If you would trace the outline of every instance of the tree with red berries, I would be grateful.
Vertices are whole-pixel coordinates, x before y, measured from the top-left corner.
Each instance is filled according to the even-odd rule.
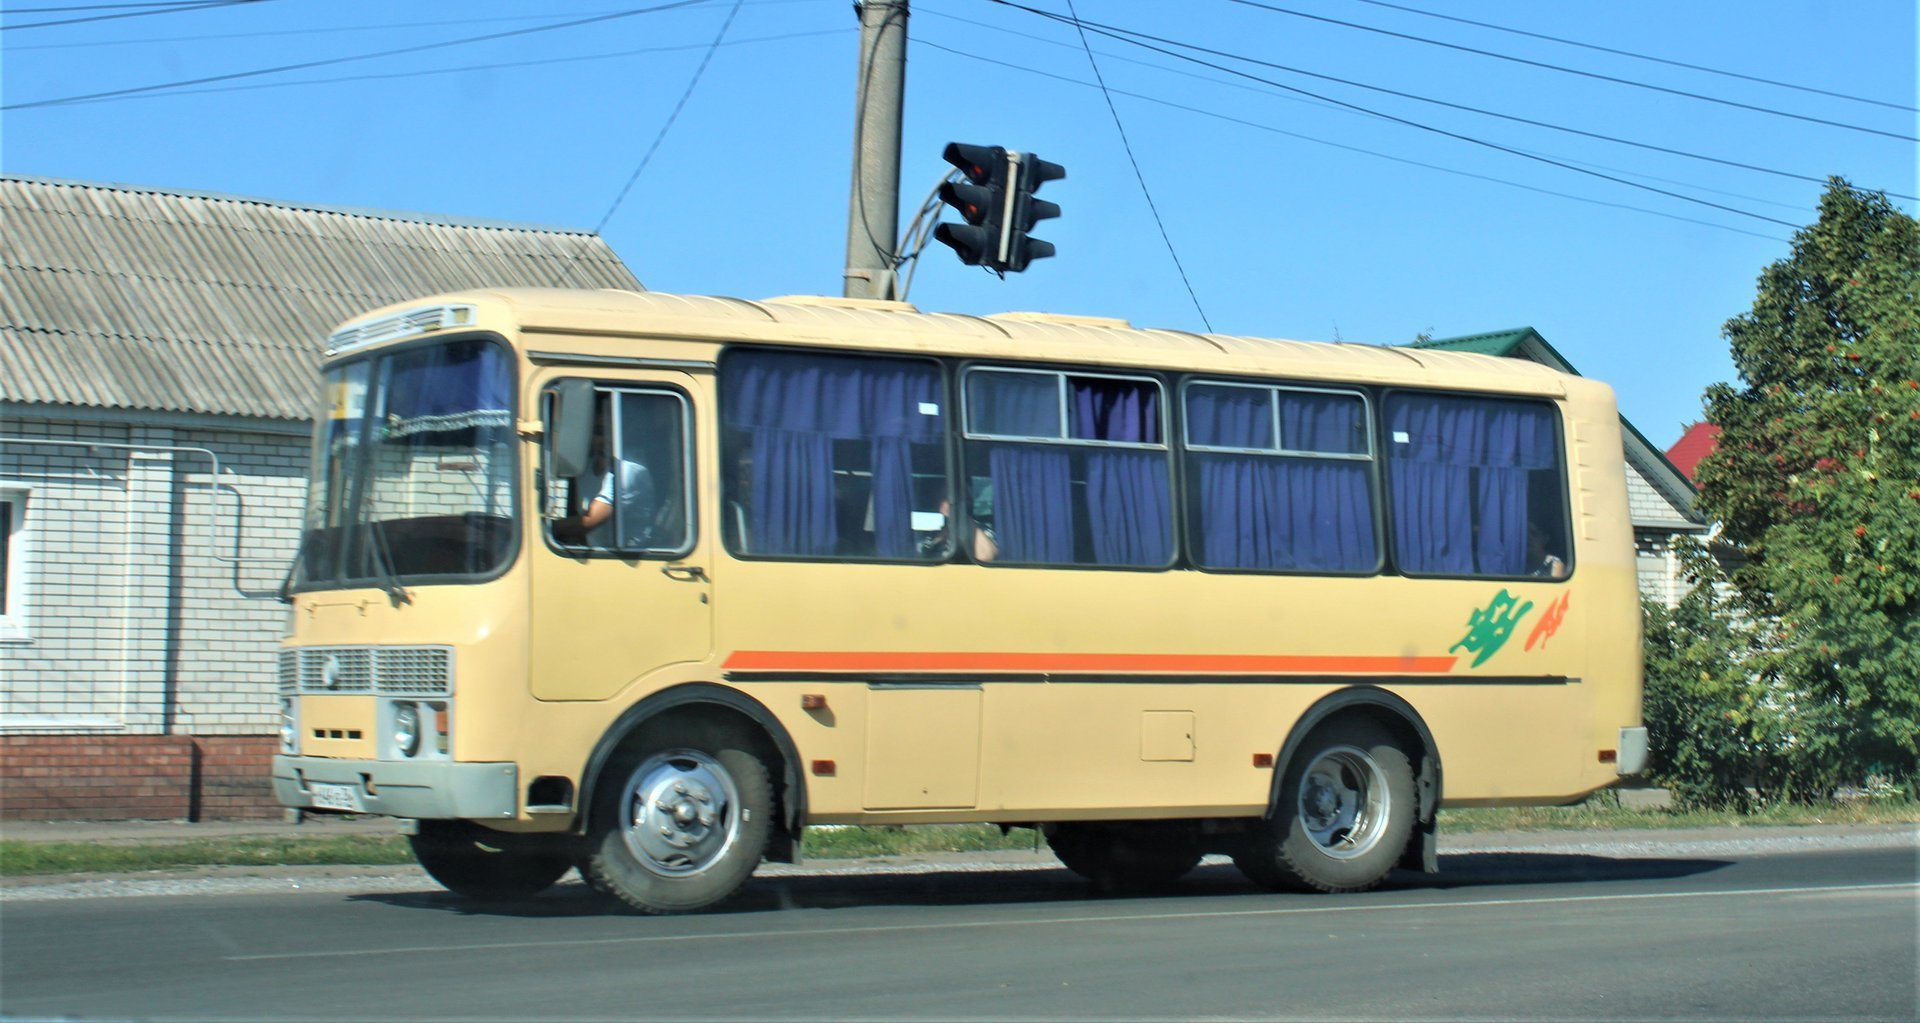
[[[1913,797],[1920,779],[1920,226],[1879,193],[1863,192],[1834,177],[1821,200],[1819,221],[1795,233],[1791,254],[1763,271],[1753,307],[1723,327],[1741,383],[1712,385],[1705,394],[1708,420],[1723,429],[1717,450],[1699,466],[1700,505],[1749,558],[1732,578],[1746,613],[1771,621],[1769,648],[1757,654],[1753,670],[1772,679],[1771,698],[1789,727],[1780,744],[1786,796],[1819,797],[1839,787],[1885,782]]]

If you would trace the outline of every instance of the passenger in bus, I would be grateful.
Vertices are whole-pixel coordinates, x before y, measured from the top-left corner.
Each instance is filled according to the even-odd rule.
[[[974,561],[983,563],[995,560],[998,553],[998,544],[992,524],[992,483],[986,482],[976,487],[971,504],[972,544],[969,551]],[[922,539],[920,549],[923,554],[933,555],[946,549],[953,519],[951,502],[943,496],[938,503],[938,511],[942,518],[941,528]]]
[[[651,476],[645,465],[626,457],[612,458],[608,452],[604,427],[597,423],[593,439],[591,471],[575,481],[576,495],[592,495],[579,513],[556,520],[553,526],[555,536],[565,542],[607,549],[644,549],[651,545],[651,527],[658,513]],[[614,526],[616,503],[619,508],[620,533],[616,537]]]
[[[1536,522],[1528,522],[1528,547],[1527,562],[1530,567],[1530,574],[1537,577],[1562,578],[1567,574],[1566,562],[1560,557],[1550,552],[1547,529]]]

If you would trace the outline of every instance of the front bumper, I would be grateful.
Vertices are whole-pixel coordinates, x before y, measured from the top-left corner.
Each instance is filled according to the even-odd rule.
[[[312,785],[343,786],[351,791],[355,811],[407,818],[484,820],[516,817],[518,810],[517,766],[511,763],[394,762],[277,755],[271,764],[275,798],[286,807],[343,809],[338,804],[318,802]]]

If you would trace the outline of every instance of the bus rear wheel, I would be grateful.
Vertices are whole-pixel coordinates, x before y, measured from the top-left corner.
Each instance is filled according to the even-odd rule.
[[[1196,836],[1188,829],[1176,826],[1135,825],[1061,824],[1052,826],[1047,833],[1048,844],[1066,868],[1092,882],[1102,892],[1127,892],[1149,890],[1170,884],[1191,871],[1203,857]]]
[[[1236,864],[1253,882],[1272,888],[1338,893],[1371,889],[1383,881],[1399,860],[1412,832],[1416,808],[1412,772],[1407,754],[1384,728],[1369,720],[1349,719],[1330,723],[1315,730],[1294,756],[1283,780],[1274,814],[1252,832],[1246,845],[1233,856]]]
[[[494,831],[464,820],[420,820],[417,832],[409,837],[413,853],[424,870],[447,889],[470,898],[492,901],[528,899],[553,885],[574,863],[560,836],[511,834]]]
[[[590,884],[635,909],[656,914],[687,912],[715,905],[734,893],[756,869],[769,841],[773,798],[767,769],[736,737],[720,731],[700,731],[633,743],[615,759],[597,784],[585,845]]]

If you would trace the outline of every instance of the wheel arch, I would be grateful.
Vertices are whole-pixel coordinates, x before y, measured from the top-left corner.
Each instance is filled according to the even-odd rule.
[[[1400,866],[1429,873],[1437,872],[1436,820],[1442,791],[1442,766],[1439,751],[1426,722],[1414,707],[1396,694],[1369,684],[1339,689],[1313,704],[1296,722],[1276,757],[1265,816],[1272,819],[1280,804],[1285,777],[1294,757],[1315,730],[1334,720],[1352,717],[1372,720],[1389,729],[1413,757],[1414,779],[1418,802],[1414,834],[1400,860]]]
[[[780,811],[768,855],[769,860],[791,862],[796,858],[801,827],[806,817],[806,792],[798,751],[788,731],[763,704],[736,690],[713,683],[698,682],[679,685],[646,697],[623,712],[601,737],[584,766],[573,829],[577,835],[585,832],[599,779],[618,750],[642,727],[663,718],[683,715],[706,720],[730,721],[742,728],[758,747],[752,751],[769,766],[769,775],[776,779]]]

